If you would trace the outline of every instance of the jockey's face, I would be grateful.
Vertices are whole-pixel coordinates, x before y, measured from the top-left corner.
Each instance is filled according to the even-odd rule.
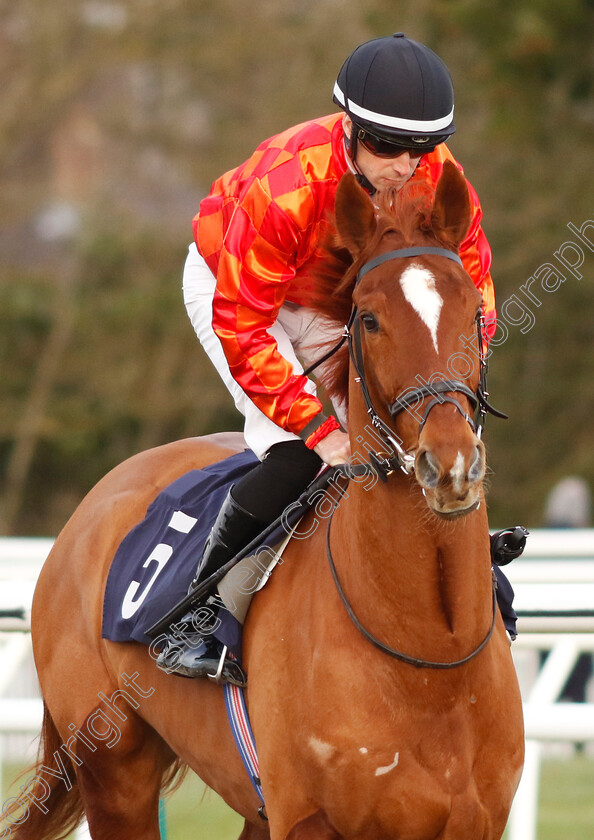
[[[411,178],[422,155],[405,150],[393,157],[379,157],[373,154],[360,143],[357,143],[356,165],[376,190],[380,191],[392,188],[399,190]],[[345,132],[350,139],[352,130],[352,120],[345,114],[343,122]]]

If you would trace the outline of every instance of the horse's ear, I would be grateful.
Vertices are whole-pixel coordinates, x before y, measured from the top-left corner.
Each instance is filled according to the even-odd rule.
[[[445,161],[443,171],[437,186],[434,204],[432,209],[431,226],[438,239],[448,245],[458,248],[468,231],[471,219],[471,209],[469,192],[465,178],[458,168],[450,161]]]
[[[342,245],[349,250],[353,257],[357,257],[375,231],[376,227],[375,208],[368,194],[357,182],[353,173],[346,173],[340,181],[336,194],[335,207],[337,228]]]

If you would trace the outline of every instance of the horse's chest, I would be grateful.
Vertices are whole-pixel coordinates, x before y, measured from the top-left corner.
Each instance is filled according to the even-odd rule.
[[[420,840],[441,835],[450,821],[473,828],[459,837],[484,837],[484,811],[473,775],[476,759],[463,724],[459,725],[444,714],[442,724],[435,718],[430,726],[418,727],[397,718],[385,719],[376,710],[376,720],[361,721],[358,729],[346,721],[328,726],[325,731],[311,732],[304,736],[299,752],[303,767],[303,777],[308,779],[308,795],[322,807],[332,825],[344,836],[356,836],[360,840],[394,837]]]
[[[385,748],[360,746],[349,755],[340,755],[327,741],[311,739],[309,745],[315,757],[316,772],[309,772],[312,783],[310,793],[322,807],[330,823],[342,837],[355,837],[359,840],[377,840],[381,838],[394,838],[410,840],[426,840],[430,837],[481,838],[485,836],[484,811],[470,770],[459,756],[443,756],[432,763],[417,755],[412,744],[402,743],[400,750],[386,744]],[[465,827],[462,834],[456,834],[451,826]]]

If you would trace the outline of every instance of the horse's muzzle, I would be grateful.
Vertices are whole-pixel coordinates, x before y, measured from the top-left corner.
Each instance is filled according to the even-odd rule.
[[[451,447],[444,446],[431,449],[422,445],[418,449],[415,461],[415,474],[430,509],[442,518],[451,519],[463,516],[477,509],[480,504],[483,480],[486,467],[485,451],[482,442],[475,438],[474,446],[465,447],[466,452],[459,450],[451,451]]]

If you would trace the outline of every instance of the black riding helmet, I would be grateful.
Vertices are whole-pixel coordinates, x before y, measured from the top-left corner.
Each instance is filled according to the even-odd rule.
[[[359,46],[345,61],[338,75],[332,99],[344,110],[354,123],[353,137],[349,145],[349,155],[354,160],[356,156],[357,136],[369,132],[373,137],[404,148],[417,148],[421,151],[430,150],[453,134],[455,130],[453,119],[454,95],[450,74],[442,60],[429,48],[408,38],[401,32],[391,36],[374,39]]]

